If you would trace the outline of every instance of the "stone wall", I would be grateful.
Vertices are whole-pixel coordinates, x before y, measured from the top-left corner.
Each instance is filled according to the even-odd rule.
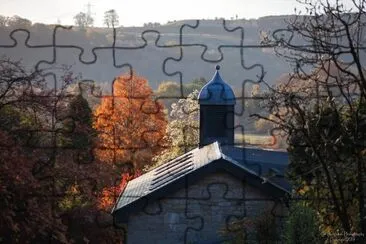
[[[229,237],[223,235],[221,231],[231,232],[232,228],[230,223],[241,218],[255,216],[259,215],[268,209],[272,209],[274,205],[274,201],[270,197],[263,194],[257,189],[251,186],[243,180],[238,179],[225,172],[217,172],[199,180],[199,181],[185,189],[180,190],[174,194],[170,195],[163,199],[148,204],[144,211],[130,215],[127,230],[127,243],[131,244],[144,243],[212,243]],[[277,204],[274,210],[278,216],[282,216],[284,212],[282,204]]]

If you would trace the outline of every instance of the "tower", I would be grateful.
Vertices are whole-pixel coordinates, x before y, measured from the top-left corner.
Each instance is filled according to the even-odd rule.
[[[234,145],[234,116],[235,96],[230,86],[224,81],[222,79],[219,73],[220,67],[218,64],[216,67],[216,71],[213,77],[201,90],[198,97],[198,101],[200,106],[200,133],[199,146],[201,147],[217,141],[223,145]]]

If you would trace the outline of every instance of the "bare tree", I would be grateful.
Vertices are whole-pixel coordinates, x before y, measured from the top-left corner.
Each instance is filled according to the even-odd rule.
[[[0,27],[4,27],[7,26],[8,20],[9,18],[5,16],[1,15],[0,16]]]
[[[114,27],[119,25],[119,17],[117,13],[114,9],[113,9],[106,11],[104,14],[104,23],[109,29],[110,27],[114,28]]]
[[[92,26],[94,22],[94,20],[91,16],[86,14],[87,13],[79,12],[78,14],[74,16],[75,26],[76,24],[79,28],[84,29],[84,28]]]
[[[29,71],[21,66],[20,62],[12,61],[7,58],[2,58],[0,61],[0,110],[3,106],[10,105],[15,105],[23,102],[28,100],[27,96],[28,97],[33,95],[40,90],[44,88],[45,84],[44,79],[38,71]]]
[[[346,232],[360,231],[364,234],[358,239],[363,239],[366,233],[365,204],[365,195],[363,183],[366,179],[365,175],[366,153],[366,76],[364,64],[365,56],[365,27],[366,23],[365,12],[365,0],[354,0],[352,9],[347,9],[341,1],[319,0],[300,1],[307,10],[307,15],[298,15],[287,21],[288,25],[286,29],[274,31],[271,37],[267,38],[264,44],[272,44],[275,48],[277,55],[286,59],[293,68],[293,72],[276,87],[272,87],[265,105],[271,116],[267,117],[257,114],[252,115],[258,118],[266,119],[274,123],[277,129],[288,134],[288,149],[291,160],[289,169],[290,177],[301,196],[308,198],[311,205],[321,214],[323,226],[333,227],[334,232],[338,227]]]
[[[10,27],[15,28],[27,28],[31,27],[32,23],[30,20],[23,18],[20,17],[16,15],[13,16],[7,19],[7,20],[6,24]]]

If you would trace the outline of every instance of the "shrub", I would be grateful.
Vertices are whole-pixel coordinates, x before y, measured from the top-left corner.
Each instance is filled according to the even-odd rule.
[[[321,239],[317,217],[315,211],[312,209],[299,203],[293,205],[290,209],[290,214],[286,222],[284,232],[284,243],[292,244],[296,244],[321,243]]]

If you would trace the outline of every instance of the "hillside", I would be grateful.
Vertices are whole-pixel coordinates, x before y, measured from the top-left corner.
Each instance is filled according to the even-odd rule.
[[[90,28],[86,30],[58,28],[54,33],[54,26],[40,24],[36,24],[26,27],[0,27],[0,56],[6,55],[14,60],[21,60],[27,67],[31,68],[37,66],[42,69],[53,67],[51,71],[61,79],[61,68],[66,68],[86,80],[93,80],[104,85],[105,90],[109,90],[111,82],[115,76],[128,70],[128,64],[140,74],[148,78],[151,86],[155,89],[161,81],[168,80],[181,81],[177,71],[182,72],[182,81],[187,82],[198,77],[210,79],[214,71],[214,65],[218,63],[222,66],[222,75],[233,87],[240,88],[245,80],[257,81],[259,76],[264,72],[266,81],[272,83],[282,74],[290,71],[289,65],[274,55],[273,50],[254,47],[243,49],[243,60],[241,61],[240,50],[237,46],[241,45],[241,34],[240,30],[232,32],[225,30],[222,20],[201,20],[196,29],[188,26],[181,27],[188,24],[194,26],[197,22],[193,20],[183,20],[169,23],[165,25],[153,25],[146,27],[121,27],[116,30],[115,53],[111,50],[114,40],[112,29],[104,28]],[[271,31],[286,27],[285,19],[292,16],[273,16],[249,20],[235,20],[227,21],[226,27],[230,30],[236,27],[242,27],[244,31],[243,45],[258,45],[260,41],[260,31]],[[180,30],[182,31],[182,42],[185,46],[181,55],[178,47],[181,35]],[[48,77],[50,84],[54,85],[52,78]],[[263,65],[263,72],[259,66]],[[219,49],[220,44],[222,55]]]

